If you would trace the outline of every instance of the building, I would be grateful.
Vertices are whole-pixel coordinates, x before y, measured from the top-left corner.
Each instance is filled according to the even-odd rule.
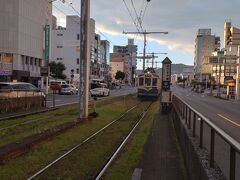
[[[57,18],[54,16],[52,16],[52,29],[57,29]]]
[[[129,66],[128,59],[129,61],[129,56],[124,53],[111,53],[110,56],[110,61],[111,73],[113,81],[116,81],[115,76],[117,71],[120,71],[125,73],[125,77],[123,81],[126,83],[129,83],[129,76],[130,78],[129,70]]]
[[[224,25],[224,48],[238,48],[236,47],[240,45],[240,29],[235,27],[231,25],[231,22],[225,22]],[[237,51],[234,52],[237,54]]]
[[[63,73],[67,76],[67,79],[71,81],[72,79],[71,75],[74,74],[73,81],[79,81],[80,67],[80,16],[66,16],[66,28],[60,27],[52,31],[52,59],[50,60],[57,62],[61,62],[65,65],[66,69]],[[98,78],[103,79],[105,78],[109,71],[109,42],[105,40],[101,40],[101,36],[95,33],[95,21],[92,19],[90,19],[90,75],[90,79]]]
[[[80,71],[80,21],[80,17],[78,16],[67,16],[66,19],[66,28],[60,27],[56,29],[52,30],[52,37],[51,35],[52,41],[51,46],[52,52],[51,61],[60,62],[64,64],[66,68],[66,70],[62,73],[64,73],[70,81],[71,77],[71,74],[75,74],[74,75],[79,77]],[[93,46],[95,37],[95,21],[91,18],[90,28],[91,46]],[[91,55],[91,62],[93,58],[93,55]]]
[[[44,0],[30,0],[32,1],[18,0],[8,1],[2,0],[0,3],[0,25],[1,23],[0,30],[0,81],[20,81],[29,82],[37,85],[41,79],[40,68],[45,65],[49,58],[50,49],[49,48],[49,37],[51,28],[52,18],[52,4]]]
[[[185,65],[183,68],[183,74],[182,72],[183,78],[186,78],[186,83],[185,81],[186,85],[190,85],[192,81],[193,79],[194,81],[194,66]]]
[[[203,78],[204,74],[202,72],[203,66],[202,68],[203,63],[202,63],[205,56],[211,56],[212,52],[216,51],[220,49],[220,37],[216,37],[215,35],[211,35],[211,29],[199,29],[197,33],[196,32],[195,43],[194,62],[194,71],[195,79],[201,82]]]
[[[136,75],[137,59],[137,45],[134,44],[134,39],[128,39],[128,44],[125,46],[114,46],[113,48],[113,52],[116,53],[122,53],[126,55],[127,55],[128,59],[128,73],[126,74],[129,74],[127,82],[128,81],[129,83],[133,83],[135,75]]]

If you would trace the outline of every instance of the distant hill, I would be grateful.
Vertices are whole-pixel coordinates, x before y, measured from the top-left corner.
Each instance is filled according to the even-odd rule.
[[[189,66],[181,63],[179,64],[172,64],[171,69],[171,74],[179,74],[183,73],[184,66],[185,67]],[[160,74],[161,76],[162,72],[162,68],[159,68],[158,71]]]

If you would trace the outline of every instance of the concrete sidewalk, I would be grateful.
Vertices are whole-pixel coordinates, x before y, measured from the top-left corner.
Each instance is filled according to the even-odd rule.
[[[181,155],[178,150],[176,143],[174,131],[172,124],[167,115],[161,115],[155,122],[149,135],[148,140],[145,146],[144,152],[141,157],[133,175],[132,180],[141,180],[139,179],[146,180],[184,180],[188,178],[185,171],[184,164],[181,159]]]

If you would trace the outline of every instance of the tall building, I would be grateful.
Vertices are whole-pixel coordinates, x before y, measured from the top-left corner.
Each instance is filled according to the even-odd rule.
[[[44,0],[33,0],[29,1],[23,0],[13,0],[9,1],[1,0],[0,3],[0,61],[0,81],[18,81],[31,82],[37,86],[41,78],[40,67],[44,65],[46,60],[48,60],[50,51],[49,48],[49,37],[51,28],[52,18],[52,4]]]
[[[204,57],[209,56],[211,56],[212,52],[220,49],[220,37],[216,37],[215,35],[211,35],[211,29],[199,29],[197,33],[196,32],[195,43],[194,62],[194,70],[195,78],[200,81],[202,81],[202,71],[203,61]]]
[[[79,70],[80,62],[80,21],[80,16],[66,16],[66,28],[59,27],[52,31],[52,56],[51,60],[57,62],[61,62],[65,65],[66,69],[63,73],[66,75],[69,80],[71,80],[71,75],[74,74],[76,82],[79,79],[80,69]],[[95,34],[95,20],[91,19],[90,22],[90,49],[91,47],[90,54],[90,77],[91,79],[95,78],[99,78],[104,79],[109,69],[109,64],[108,66],[109,58],[109,41],[102,41],[100,36],[97,34]]]
[[[134,39],[128,39],[128,45],[124,46],[114,46],[113,48],[113,52],[116,53],[121,53],[125,54],[128,58],[128,75],[129,73],[128,78],[128,82],[131,83],[133,82],[135,74],[136,74],[137,58],[137,45],[134,44]]]
[[[235,27],[231,25],[231,22],[225,22],[224,25],[224,48],[232,47],[236,47],[240,45],[240,29]]]

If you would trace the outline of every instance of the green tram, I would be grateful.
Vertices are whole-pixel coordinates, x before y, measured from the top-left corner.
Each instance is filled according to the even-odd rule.
[[[136,84],[138,88],[137,91],[137,93],[138,97],[155,98],[156,98],[159,96],[161,88],[161,80],[159,75],[152,69],[146,69],[143,74],[138,75]]]

